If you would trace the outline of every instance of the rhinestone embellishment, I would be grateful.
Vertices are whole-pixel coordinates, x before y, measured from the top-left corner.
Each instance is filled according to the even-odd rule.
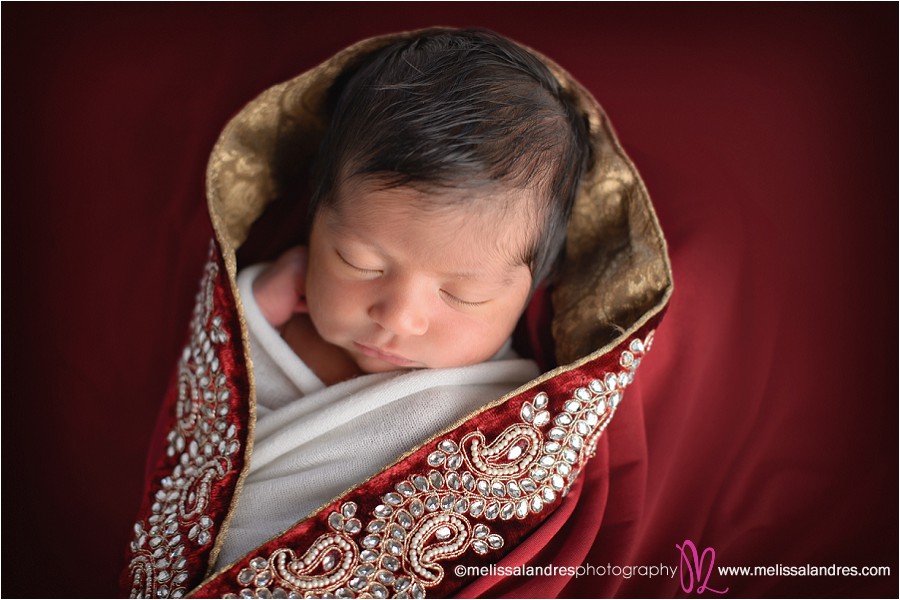
[[[543,512],[567,494],[582,466],[594,453],[598,439],[610,421],[620,401],[623,388],[630,383],[641,356],[651,346],[653,331],[644,340],[634,339],[618,359],[623,371],[607,374],[575,390],[553,416],[549,396],[541,391],[519,408],[520,422],[514,423],[489,442],[480,430],[468,432],[459,439],[441,439],[426,458],[427,469],[400,481],[382,495],[367,521],[357,514],[357,504],[348,501],[325,518],[330,532],[319,537],[301,556],[291,549],[280,548],[267,557],[254,557],[235,579],[242,588],[240,595],[229,594],[224,597],[371,597],[424,598],[427,590],[445,579],[445,562],[471,551],[481,556],[505,547],[504,538],[490,528]]]

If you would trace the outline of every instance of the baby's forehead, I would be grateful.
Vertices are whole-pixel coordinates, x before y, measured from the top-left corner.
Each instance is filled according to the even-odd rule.
[[[334,203],[324,216],[335,230],[351,237],[358,237],[364,231],[370,236],[400,236],[406,225],[414,224],[431,230],[434,242],[429,251],[436,254],[455,251],[454,237],[464,235],[485,252],[505,257],[512,266],[529,262],[539,228],[541,210],[537,195],[531,190],[511,189],[498,186],[447,187],[389,186],[369,182],[339,186]],[[373,231],[372,224],[378,224],[378,230]]]

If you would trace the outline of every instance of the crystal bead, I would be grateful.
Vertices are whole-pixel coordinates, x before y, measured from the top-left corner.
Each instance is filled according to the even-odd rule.
[[[365,537],[364,537],[361,543],[363,547],[369,549],[377,547],[381,543],[381,538],[376,535],[370,535]]]
[[[506,503],[501,507],[499,515],[502,520],[509,520],[514,516],[515,512],[515,506],[511,503]]]
[[[525,422],[529,423],[533,420],[535,413],[534,408],[529,402],[525,402],[522,406],[520,412],[520,416]]]
[[[391,571],[397,571],[400,567],[400,563],[398,559],[392,556],[383,556],[381,563],[383,567]]]
[[[404,496],[409,497],[413,495],[416,492],[410,483],[404,481],[396,485],[395,489]]]
[[[545,479],[549,473],[544,468],[538,467],[533,467],[530,473],[532,478],[538,481]]]
[[[368,582],[366,578],[362,577],[355,577],[350,579],[349,583],[349,587],[355,590],[360,591],[366,586]]]
[[[564,408],[566,412],[574,414],[578,412],[581,408],[581,404],[576,400],[570,400],[565,403]],[[585,388],[579,388],[583,390]]]
[[[620,357],[620,363],[623,367],[627,368],[631,366],[634,361],[634,356],[631,352],[627,351],[623,351]]]
[[[422,587],[419,583],[414,583],[410,589],[410,593],[413,598],[419,600],[425,597],[425,593]]]
[[[547,468],[551,468],[555,464],[556,460],[553,456],[547,455],[543,455],[539,460],[540,465]]]
[[[412,481],[416,488],[417,488],[421,491],[426,491],[429,489],[428,482],[426,478],[420,475],[414,476]]]
[[[427,456],[427,462],[430,466],[435,467],[442,465],[446,457],[444,453],[440,451],[434,451]]]
[[[491,502],[485,509],[484,514],[487,519],[492,520],[496,518],[499,514],[500,510],[500,506],[498,502]]]
[[[524,519],[528,514],[528,501],[524,499],[519,501],[516,505],[516,516],[520,519]]]
[[[439,447],[442,451],[449,455],[458,452],[459,448],[457,444],[451,440],[447,439],[440,442]]]
[[[382,504],[380,504],[374,508],[374,514],[378,517],[389,517],[393,513],[393,509],[389,506]]]
[[[461,484],[459,475],[454,470],[446,474],[446,481],[447,485],[450,489],[457,490],[460,488]]]
[[[472,547],[474,551],[478,554],[486,554],[489,550],[487,543],[481,540],[473,540],[472,543]]]
[[[248,585],[252,583],[256,575],[256,571],[253,569],[245,568],[238,573],[237,580],[241,585]]]
[[[561,426],[566,426],[572,423],[573,419],[571,415],[567,413],[562,413],[557,416],[555,420],[555,424]]]
[[[443,487],[444,481],[443,477],[440,472],[436,471],[431,471],[429,474],[429,481],[431,485],[434,489],[440,489]]]
[[[285,599],[288,597],[287,593],[284,589],[280,588],[275,588],[273,591],[273,598],[281,599]]]
[[[541,493],[542,499],[547,503],[552,503],[556,498],[556,494],[553,490],[548,487],[543,487]]]
[[[594,393],[599,394],[603,393],[604,389],[601,381],[595,379],[589,383],[589,387]]]
[[[389,492],[383,496],[383,501],[387,504],[396,506],[402,504],[404,498],[399,494],[395,492]]]
[[[353,518],[355,519],[348,519],[344,524],[344,530],[350,534],[356,534],[361,530],[362,526],[360,520]]]
[[[616,408],[620,402],[621,397],[619,393],[617,392],[613,394],[612,394],[609,399],[609,403],[611,408]]]
[[[628,378],[628,373],[620,373],[618,377],[618,379],[620,387],[626,387],[630,382]]]
[[[548,394],[542,392],[538,394],[533,398],[533,404],[536,409],[542,409],[546,407],[548,403],[549,399]]]
[[[590,430],[586,422],[582,421],[577,421],[575,429],[578,434],[583,436],[588,434]]]
[[[550,484],[552,488],[558,491],[562,490],[565,484],[563,477],[557,474],[551,476],[550,480]]]
[[[380,584],[374,582],[369,588],[369,592],[373,598],[383,599],[388,597],[388,592],[386,588]]]
[[[473,476],[468,471],[462,474],[462,484],[464,489],[470,492],[474,490],[475,486],[475,480]]]
[[[367,531],[371,533],[377,533],[383,530],[385,526],[385,522],[381,520],[374,520],[369,523],[367,527]]]
[[[341,510],[342,516],[346,518],[351,518],[355,516],[358,506],[353,502],[347,502],[343,504]]]
[[[601,415],[606,412],[606,402],[603,400],[599,400],[601,401],[598,401],[597,405],[594,410],[597,415]]]
[[[485,504],[483,500],[477,499],[472,501],[469,507],[469,514],[473,517],[477,518],[483,513]]]
[[[511,447],[507,455],[507,460],[512,461],[517,460],[523,453],[523,449],[521,445],[515,445]]]
[[[409,586],[411,582],[408,577],[402,576],[404,577],[398,577],[395,582],[394,587],[396,591],[401,592],[405,591]]]
[[[423,504],[420,500],[416,499],[410,503],[409,507],[411,515],[415,518],[421,517],[420,516],[425,513]]]
[[[512,498],[519,498],[521,495],[521,491],[518,485],[515,481],[509,481],[507,485],[507,491],[508,495]]]
[[[389,528],[389,535],[393,538],[399,541],[403,541],[406,536],[406,532],[404,528],[397,524],[391,524]]]
[[[481,495],[486,497],[490,495],[490,487],[489,483],[485,480],[478,480],[476,486],[478,491]]]
[[[409,529],[413,524],[413,519],[409,513],[405,510],[401,510],[397,512],[396,517],[395,517],[400,526]]]
[[[440,503],[442,510],[448,510],[452,509],[456,499],[455,495],[449,494],[442,497]]]
[[[537,487],[534,481],[528,478],[527,478],[520,481],[520,486],[523,491],[527,493],[531,493],[535,491]]]
[[[559,451],[561,447],[560,443],[552,441],[545,443],[544,449],[546,453],[555,453]]]
[[[449,539],[452,535],[452,531],[449,527],[445,526],[436,530],[435,535],[438,540],[443,541]]]
[[[439,501],[437,496],[431,495],[426,498],[425,503],[425,508],[429,511],[433,511],[439,509]]]
[[[378,553],[370,549],[366,549],[360,552],[360,559],[364,562],[368,562],[370,563],[376,561],[378,558]]]
[[[493,481],[491,484],[491,489],[493,496],[500,498],[504,497],[506,492],[505,485],[500,481]]]
[[[556,441],[561,441],[565,436],[565,430],[555,427],[549,431],[547,435],[549,439]]]
[[[264,587],[268,585],[272,582],[273,578],[272,572],[268,570],[264,570],[257,575],[255,580],[255,584],[260,587]],[[330,570],[330,566],[327,570]]]
[[[328,523],[331,528],[336,531],[341,531],[343,528],[343,518],[340,513],[336,512],[331,512],[328,518]]]
[[[630,350],[636,354],[640,354],[644,352],[644,344],[640,339],[636,338],[631,342],[629,346]]]
[[[385,550],[391,554],[398,556],[402,554],[402,546],[395,540],[390,539],[386,540],[384,546]]]
[[[468,509],[469,505],[469,501],[465,498],[460,498],[455,504],[453,510],[458,513],[463,515]]]
[[[462,464],[463,460],[461,454],[454,454],[449,456],[446,462],[446,466],[450,469],[458,469]]]
[[[575,391],[574,395],[578,400],[585,401],[590,400],[591,394],[589,390],[585,388],[579,388]]]
[[[391,572],[384,570],[378,572],[375,576],[378,582],[384,585],[391,585],[394,581],[394,576]]]
[[[544,410],[537,413],[534,418],[533,425],[536,427],[542,427],[549,423],[551,417],[548,411]]]
[[[530,504],[532,513],[538,513],[542,510],[543,506],[543,502],[540,497],[540,496],[536,495],[532,497]]]
[[[608,374],[605,379],[606,386],[609,391],[613,391],[616,389],[618,381],[614,374]]]
[[[583,438],[579,435],[572,435],[569,439],[569,444],[572,448],[576,450],[580,450],[583,446]]]

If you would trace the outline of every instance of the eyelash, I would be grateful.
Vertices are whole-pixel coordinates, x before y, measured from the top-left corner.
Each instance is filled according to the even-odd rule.
[[[379,274],[382,272],[379,270],[367,269],[361,268],[349,262],[340,252],[336,251],[337,255],[344,264],[357,271],[366,275]]]
[[[469,307],[477,307],[483,305],[488,301],[470,302],[462,300],[451,294],[441,289],[442,294],[452,302],[462,306]]]

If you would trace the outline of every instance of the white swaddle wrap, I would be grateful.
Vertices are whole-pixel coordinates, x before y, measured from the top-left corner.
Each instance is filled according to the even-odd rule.
[[[466,367],[392,372],[366,375],[326,387],[266,321],[253,298],[252,283],[265,265],[247,268],[239,274],[238,285],[250,334],[252,360],[257,392],[257,421],[250,469],[216,567],[224,567],[303,518],[348,489],[374,475],[409,450],[471,412],[540,375],[535,362],[518,358],[508,342],[491,361]]]

